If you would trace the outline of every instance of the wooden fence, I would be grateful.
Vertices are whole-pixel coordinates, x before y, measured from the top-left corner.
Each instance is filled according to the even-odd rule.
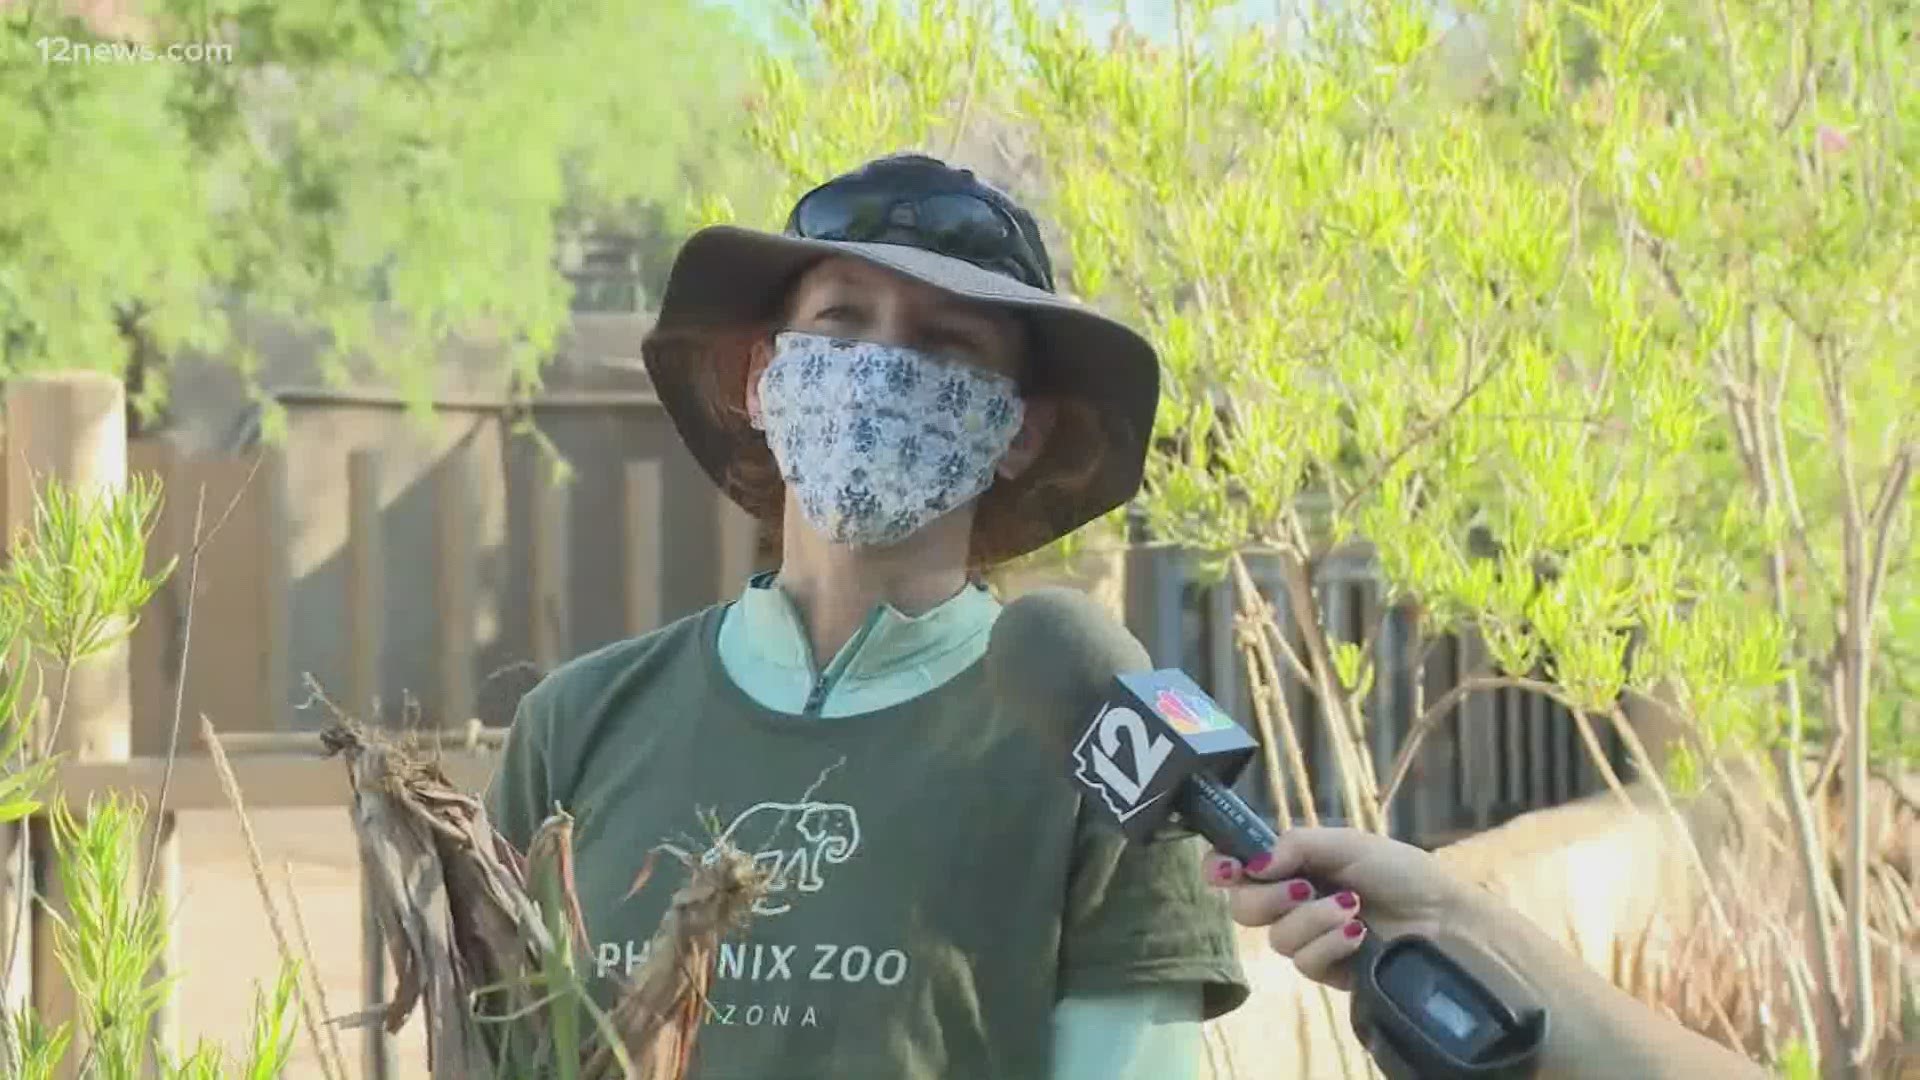
[[[192,459],[159,442],[125,445],[122,391],[113,380],[74,377],[9,383],[7,535],[26,522],[28,475],[109,488],[123,484],[129,471],[152,473],[169,487],[152,546],[155,562],[190,551],[196,512],[206,524],[233,511],[201,556],[210,569],[194,602],[191,654],[183,685],[177,683],[187,630],[184,591],[162,597],[109,678],[74,701],[76,721],[61,742],[72,754],[58,779],[59,796],[76,805],[113,789],[158,805],[175,694],[189,723],[205,712],[219,727],[251,810],[346,806],[349,793],[340,764],[321,759],[315,732],[298,730],[286,702],[298,694],[287,634],[290,619],[287,523],[294,506],[283,452],[263,448],[236,459]],[[475,715],[474,469],[438,466],[429,473],[434,556],[417,579],[393,580],[381,498],[386,457],[373,447],[346,454],[345,617],[337,628],[348,652],[344,686],[327,688],[346,709],[399,722],[406,713],[381,700],[392,593],[408,589],[433,609],[433,696],[445,767],[454,781],[475,790],[485,786],[503,729],[447,720]],[[1422,771],[1393,823],[1400,834],[1429,845],[1580,794],[1592,786],[1568,718],[1529,694],[1471,698],[1422,755]],[[577,640],[568,606],[576,591],[568,531],[578,500],[591,500],[603,520],[618,522],[621,580],[594,582],[622,598],[625,634],[644,633],[671,615],[662,598],[686,587],[668,554],[667,461],[621,461],[615,482],[590,489],[557,485],[541,470],[520,473],[535,489],[518,501],[527,540],[529,678],[600,642]],[[1247,714],[1229,585],[1201,586],[1178,553],[1138,550],[1121,558],[1128,621],[1159,663],[1189,668],[1236,715]],[[1376,681],[1376,760],[1389,761],[1404,735],[1420,679],[1430,701],[1479,664],[1471,639],[1420,651],[1404,614],[1382,609],[1365,563],[1333,560],[1320,587],[1337,637],[1374,640],[1381,675]],[[223,807],[226,798],[198,739],[186,738],[168,790],[155,889],[168,900],[179,897],[179,867],[169,822],[172,811]],[[769,555],[752,520],[714,493],[710,599],[732,595]],[[35,934],[33,970],[12,972],[9,1003],[33,1000],[54,1021],[73,1016],[43,934]],[[1304,686],[1289,686],[1294,715],[1317,775],[1331,778],[1321,721]],[[386,998],[384,954],[369,922],[363,962],[367,1003]],[[393,1076],[391,1042],[374,1026],[366,1029],[366,1076]],[[30,832],[11,838],[34,853],[34,884],[57,905],[43,843]],[[629,394],[608,408],[657,410],[657,405]],[[1255,565],[1257,578],[1277,601],[1273,566]],[[1248,792],[1266,798],[1257,770],[1249,770]],[[174,1046],[169,1008],[158,1035]],[[24,882],[0,882],[16,898]]]

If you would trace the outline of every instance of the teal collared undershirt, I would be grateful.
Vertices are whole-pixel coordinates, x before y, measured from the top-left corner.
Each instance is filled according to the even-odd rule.
[[[725,611],[718,640],[722,666],[743,691],[768,709],[793,715],[795,722],[826,720],[868,712],[918,696],[940,685],[978,660],[985,652],[999,604],[984,587],[972,584],[926,613],[909,617],[886,603],[878,604],[830,662],[816,673],[808,635],[795,607],[769,571],[753,576],[739,598]],[[1192,1080],[1199,1074],[1201,995],[1198,987],[1174,987],[1068,997],[1059,1003],[1053,1015],[1054,1080]]]

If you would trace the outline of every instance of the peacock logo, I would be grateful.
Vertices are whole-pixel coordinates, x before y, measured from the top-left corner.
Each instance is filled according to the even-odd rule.
[[[1156,690],[1154,708],[1175,730],[1187,735],[1229,729],[1234,723],[1208,697],[1183,692],[1178,688],[1162,686]]]

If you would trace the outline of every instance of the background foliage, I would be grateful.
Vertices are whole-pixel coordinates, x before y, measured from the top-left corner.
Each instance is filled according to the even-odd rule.
[[[51,0],[23,0],[0,11],[0,376],[48,367],[133,371],[138,404],[151,413],[165,398],[165,361],[184,348],[225,349],[233,303],[331,330],[335,361],[370,344],[379,377],[423,399],[432,379],[429,345],[449,331],[489,332],[513,343],[516,374],[534,381],[567,317],[568,288],[556,260],[556,244],[587,228],[615,228],[639,235],[648,282],[658,283],[693,187],[753,187],[732,133],[747,39],[726,13],[693,0],[463,1],[423,5],[407,0],[158,0],[122,5],[125,17],[85,23]],[[55,39],[231,46],[229,62],[47,62]],[[402,332],[376,338],[377,315],[395,315]],[[231,353],[244,368],[255,363],[239,342]]]

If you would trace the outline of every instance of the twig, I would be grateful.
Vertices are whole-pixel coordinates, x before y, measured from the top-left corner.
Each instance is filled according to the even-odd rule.
[[[1869,669],[1872,660],[1873,628],[1868,605],[1872,573],[1868,565],[1868,525],[1863,514],[1851,440],[1854,430],[1842,381],[1841,360],[1830,340],[1816,339],[1818,368],[1825,406],[1824,415],[1840,478],[1843,542],[1844,629],[1837,642],[1838,684],[1845,691],[1835,718],[1852,733],[1846,756],[1847,852],[1844,895],[1851,950],[1854,1010],[1848,1034],[1851,1043],[1849,1061],[1856,1071],[1863,1070],[1875,1043],[1870,959],[1866,930],[1866,856],[1865,852]]]
[[[302,964],[312,984],[314,996],[322,1016],[330,1018],[334,1015],[328,1003],[324,986],[324,980],[320,977],[299,896],[299,890],[294,886],[292,860],[283,860],[283,876],[289,905],[302,955]],[[346,1059],[338,1042],[337,1025],[329,1023],[324,1026],[330,1048],[336,1060],[341,1063],[344,1076]]]
[[[264,459],[265,451],[257,452],[247,474],[211,527],[203,532],[206,487],[204,483],[199,487],[191,544],[188,554],[188,581],[183,613],[182,644],[175,672],[176,692],[162,777],[153,816],[154,841],[149,850],[145,880],[151,881],[159,852],[159,835],[170,794],[178,753],[179,738],[182,725],[188,658],[190,653],[199,567],[203,551],[229,520],[253,482]]]
[[[1344,800],[1355,824],[1369,831],[1380,831],[1375,823],[1377,800],[1371,808],[1363,798],[1370,793],[1361,787],[1368,778],[1361,777],[1359,761],[1353,759],[1355,739],[1342,714],[1346,701],[1333,681],[1333,664],[1304,562],[1294,557],[1283,564],[1282,575],[1296,622],[1301,628],[1313,666],[1311,685],[1320,701],[1333,751],[1333,757]]]
[[[1451,422],[1491,379],[1514,353],[1508,352],[1498,355],[1486,364],[1478,376],[1471,381],[1439,415],[1421,424],[1396,450],[1349,493],[1335,513],[1336,519],[1350,513],[1355,504],[1375,487],[1379,485],[1396,465]]]
[[[241,791],[216,730],[204,712],[201,716],[201,733],[224,792],[239,824],[247,849],[251,870],[263,904],[270,929],[280,950],[283,962],[292,962],[295,957],[271,891],[258,843],[244,805]],[[350,1076],[343,1062],[337,1062],[329,1055],[321,1034],[322,1025],[314,1010],[314,1002],[301,995],[301,1010],[316,1057],[327,1080],[347,1080]]]
[[[1302,813],[1311,828],[1320,825],[1315,796],[1286,697],[1286,691],[1275,661],[1270,638],[1284,632],[1277,626],[1273,606],[1258,590],[1240,554],[1235,552],[1230,561],[1243,605],[1252,608],[1257,620],[1250,642],[1255,662],[1250,668],[1264,685],[1252,687],[1257,719],[1261,726],[1264,743],[1271,749],[1276,727],[1288,757]],[[1269,769],[1275,804],[1285,827],[1292,827],[1284,788],[1279,784],[1278,767],[1269,748]],[[1264,691],[1270,691],[1280,714],[1276,726],[1266,706]]]
[[[1916,447],[1906,446],[1895,456],[1866,520],[1872,541],[1868,552],[1869,564],[1866,604],[1869,610],[1876,608],[1887,578],[1893,528],[1897,510],[1904,498],[1911,478]]]
[[[1436,701],[1413,723],[1396,757],[1390,779],[1380,795],[1380,804],[1383,812],[1388,808],[1409,774],[1421,744],[1430,731],[1457,705],[1472,693],[1501,689],[1518,689],[1546,695],[1566,705],[1570,711],[1579,712],[1578,708],[1557,685],[1527,678],[1483,674],[1464,679]]]
[[[993,29],[993,20],[998,8],[988,8],[987,27],[973,26],[974,42],[969,54],[967,80],[961,103],[946,152],[948,158],[954,157],[965,134],[969,120],[979,78],[983,45]],[[975,23],[979,22],[979,16],[976,8]]]

